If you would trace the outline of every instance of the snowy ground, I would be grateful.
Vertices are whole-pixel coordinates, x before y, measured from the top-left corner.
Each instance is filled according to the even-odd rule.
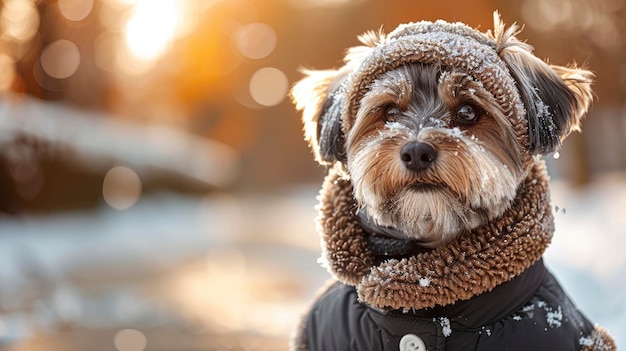
[[[286,344],[289,330],[316,290],[328,276],[317,264],[318,242],[313,226],[316,185],[262,196],[213,195],[204,199],[168,194],[145,195],[137,205],[123,212],[103,207],[97,211],[18,219],[0,217],[0,349],[19,350],[79,350],[91,345],[93,349],[128,351],[118,340],[122,330],[137,331],[149,347],[168,349],[275,349]],[[582,310],[596,322],[611,330],[621,348],[626,348],[626,257],[623,253],[626,241],[626,177],[615,176],[601,179],[585,189],[576,192],[561,182],[553,182],[553,203],[558,206],[556,236],[546,256],[546,262]],[[164,344],[178,337],[182,340],[198,340],[196,347],[186,343]]]
[[[561,182],[553,182],[552,187],[553,204],[559,209],[556,215],[556,231],[554,239],[546,254],[546,262],[578,306],[582,310],[594,321],[609,329],[616,338],[621,350],[626,348],[626,256],[623,251],[626,246],[626,217],[624,213],[626,206],[626,178],[622,175],[608,175],[598,180],[585,189],[573,190]]]

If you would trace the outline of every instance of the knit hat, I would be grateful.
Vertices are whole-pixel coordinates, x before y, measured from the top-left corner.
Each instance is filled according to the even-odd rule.
[[[360,62],[347,64],[359,66],[344,82],[345,104],[342,115],[344,134],[351,128],[363,97],[374,80],[382,74],[408,63],[426,63],[438,65],[468,74],[483,85],[485,89],[491,93],[495,101],[501,108],[514,127],[519,144],[526,147],[528,141],[526,111],[515,81],[505,62],[499,55],[500,48],[514,43],[528,50],[529,46],[518,41],[513,35],[518,32],[515,25],[505,32],[504,25],[500,20],[499,15],[494,13],[494,31],[499,38],[495,38],[491,32],[483,33],[460,22],[450,23],[440,20],[433,22],[425,21],[403,24],[387,35],[368,33],[360,37],[361,41],[368,46],[370,51],[364,55],[362,46],[358,55],[349,55],[346,59],[351,60],[356,56]],[[498,47],[497,42],[502,44]]]
[[[363,57],[359,68],[346,80],[346,102],[343,114],[344,132],[350,129],[360,105],[361,100],[374,80],[379,76],[404,64],[417,62],[441,65],[468,74],[483,85],[486,90],[490,92],[497,103],[516,129],[516,134],[521,145],[525,145],[527,138],[527,125],[525,117],[526,112],[514,80],[506,64],[498,54],[499,48],[490,32],[482,33],[462,23],[450,23],[440,20],[435,22],[424,21],[400,25],[387,36],[381,34],[369,54]],[[502,36],[503,25],[497,16],[495,32]],[[514,34],[516,29],[512,27],[514,31],[507,31],[508,35]]]
[[[435,64],[446,70],[453,70],[467,74],[491,93],[492,102],[498,106],[511,123],[518,142],[527,159],[534,154],[548,154],[558,150],[562,141],[572,130],[576,130],[592,99],[591,85],[593,74],[585,69],[549,65],[532,54],[532,47],[516,38],[520,28],[514,24],[506,29],[496,11],[494,17],[494,30],[483,33],[462,23],[450,23],[440,20],[434,22],[424,21],[401,25],[388,34],[368,32],[358,38],[364,45],[351,48],[345,58],[346,65],[337,71],[322,71],[322,75],[314,79],[314,91],[320,91],[327,87],[327,99],[322,103],[317,100],[320,110],[306,108],[310,105],[306,99],[295,97],[298,107],[305,109],[305,126],[312,123],[317,126],[316,130],[306,127],[307,139],[311,142],[320,162],[330,164],[336,161],[345,161],[345,151],[340,147],[355,121],[362,100],[374,81],[383,74],[409,63]],[[336,73],[336,80],[328,86],[328,79]]]

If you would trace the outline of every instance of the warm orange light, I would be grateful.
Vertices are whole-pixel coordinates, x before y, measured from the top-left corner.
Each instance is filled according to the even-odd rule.
[[[133,55],[140,59],[150,61],[158,58],[165,53],[177,33],[176,32],[182,21],[183,6],[184,2],[173,0],[149,1],[151,0],[135,0],[132,14],[125,26],[125,40],[128,47]]]

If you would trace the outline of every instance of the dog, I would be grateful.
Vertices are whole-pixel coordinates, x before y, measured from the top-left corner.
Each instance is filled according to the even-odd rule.
[[[571,302],[541,259],[554,231],[547,171],[541,156],[557,152],[566,136],[579,128],[593,98],[593,73],[576,65],[562,66],[551,65],[533,55],[531,46],[517,39],[520,31],[516,24],[506,28],[496,11],[493,30],[483,33],[464,24],[440,21],[403,24],[390,33],[368,32],[358,38],[363,45],[348,49],[342,68],[327,70],[304,70],[305,77],[294,85],[290,92],[297,109],[302,111],[305,136],[318,162],[329,167],[319,198],[317,228],[321,240],[323,264],[335,278],[322,290],[296,330],[290,347],[295,350],[615,350],[617,346],[607,330],[592,324]]]

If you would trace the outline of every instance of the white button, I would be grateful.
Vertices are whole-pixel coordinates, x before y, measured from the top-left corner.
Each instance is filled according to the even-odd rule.
[[[426,351],[425,345],[421,338],[413,334],[405,334],[401,339],[399,345],[399,351]]]

